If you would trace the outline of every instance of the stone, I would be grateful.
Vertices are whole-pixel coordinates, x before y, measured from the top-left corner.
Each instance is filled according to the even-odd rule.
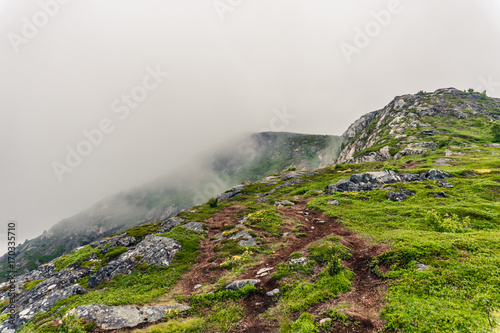
[[[181,227],[197,232],[208,232],[203,229],[203,224],[199,222],[190,222],[183,225],[181,225]]]
[[[430,268],[430,266],[422,263],[417,263],[416,266],[418,271],[422,271],[426,269]]]
[[[305,172],[301,171],[291,171],[284,174],[280,177],[280,180],[285,181],[296,178],[298,178],[305,174]]]
[[[324,318],[320,320],[319,323],[321,325],[325,325],[331,322],[333,320],[330,318]]]
[[[186,305],[176,304],[172,304],[168,305],[148,306],[143,307],[138,311],[144,316],[145,322],[152,323],[159,321],[168,313],[172,311],[177,311],[181,312],[186,311],[190,309],[190,307]]]
[[[98,304],[91,304],[89,305],[83,305],[69,311],[69,315],[75,315],[79,318],[89,322],[94,322],[97,328],[105,330],[116,330],[126,328],[132,328],[144,323],[153,323],[159,321],[170,311],[185,311],[189,309],[189,306],[177,304],[154,306],[146,306],[140,309],[134,306],[110,306]]]
[[[491,147],[500,148],[500,143],[490,143],[488,144],[484,144],[483,146],[487,147]]]
[[[258,279],[245,279],[243,280],[238,280],[234,281],[224,287],[226,288],[224,289],[229,290],[236,291],[242,288],[247,285],[254,285],[254,286],[260,283],[260,280]]]
[[[446,188],[454,188],[454,186],[452,184],[445,180],[441,181],[437,181],[436,183],[439,187]]]
[[[326,193],[331,194],[335,192],[369,191],[379,189],[383,189],[381,185],[399,182],[408,182],[428,180],[435,180],[449,178],[453,178],[452,174],[436,169],[430,169],[429,171],[418,174],[397,174],[392,171],[387,170],[383,171],[362,173],[351,175],[349,179],[340,179],[337,183],[328,185],[325,189]]]
[[[219,201],[222,201],[230,199],[242,194],[241,191],[247,187],[246,185],[239,185],[224,193],[223,193],[218,196]]]
[[[274,204],[274,206],[282,207],[287,206],[291,206],[295,205],[294,203],[288,200],[282,200],[284,201],[279,202],[281,201],[276,201]]]
[[[280,290],[277,288],[274,289],[268,292],[266,292],[266,295],[270,297],[274,296],[280,293]]]
[[[192,288],[196,290],[197,289],[201,288],[202,286],[202,284],[197,284]]]
[[[434,187],[435,186],[429,184],[424,187],[428,189],[433,189]]]
[[[221,240],[225,238],[224,237],[222,233],[218,233],[214,235],[214,239],[215,237],[217,240]]]
[[[172,217],[174,218],[167,219],[166,221],[162,221],[158,230],[159,233],[163,233],[171,231],[173,228],[179,225],[184,222],[184,219],[176,217]]]
[[[295,264],[304,265],[310,262],[310,261],[311,260],[306,257],[300,257],[302,258],[292,259],[290,261],[291,264]]]
[[[429,193],[429,195],[431,195],[437,198],[447,198],[447,195],[443,192],[440,192],[436,193]]]
[[[128,274],[134,271],[137,263],[146,263],[151,265],[164,266],[170,265],[176,253],[183,249],[179,242],[171,238],[148,235],[135,247],[130,249],[111,262],[99,269],[94,275],[90,277],[87,284],[89,288],[93,288],[110,279],[119,274]],[[142,257],[138,262],[136,259],[137,257]]]
[[[402,189],[400,189],[399,192],[390,192],[387,196],[388,200],[399,202],[406,200],[409,196],[415,196],[415,192],[410,191]]]
[[[327,203],[329,205],[336,205],[336,206],[340,205],[339,201],[335,199],[333,200],[328,200]]]
[[[25,324],[36,314],[45,312],[49,310],[58,302],[72,296],[84,294],[88,291],[78,284],[71,285],[60,289],[56,289],[57,284],[45,283],[45,288],[34,288],[25,293],[23,293],[19,299],[16,299],[16,304],[18,307],[13,319],[0,324],[0,332],[6,332],[10,330],[16,331],[20,327]],[[34,292],[30,292],[35,289],[38,289]],[[12,320],[13,324],[9,322]],[[32,298],[29,297],[31,294]]]
[[[451,174],[447,172],[442,171],[437,169],[431,169],[427,172],[421,173],[423,181],[424,180],[437,180],[449,178],[453,178],[454,176]]]
[[[252,236],[245,230],[241,230],[239,231],[230,237],[228,238],[231,240],[235,240],[240,238],[247,239],[252,239]]]
[[[269,267],[271,268],[263,268],[258,271],[257,270],[256,277],[260,277],[268,275],[270,271],[271,271],[275,268],[273,267]]]
[[[256,246],[257,244],[256,240],[253,238],[249,238],[251,239],[244,240],[240,240],[238,243],[239,246]]]
[[[452,166],[452,165],[448,163],[454,160],[446,158],[445,158],[439,158],[434,161],[434,165],[439,166]]]

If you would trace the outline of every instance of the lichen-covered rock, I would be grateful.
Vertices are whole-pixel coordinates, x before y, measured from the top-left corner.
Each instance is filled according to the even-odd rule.
[[[203,224],[199,222],[190,222],[180,226],[189,230],[191,230],[197,232],[206,232],[203,227]]]
[[[411,196],[415,196],[415,192],[410,191],[408,190],[400,189],[399,192],[390,192],[387,196],[388,200],[399,202],[406,200],[407,198]]]
[[[62,289],[57,289],[56,284],[53,284],[48,287],[35,293],[33,299],[27,299],[27,297],[17,300],[18,311],[14,314],[14,318],[8,321],[4,321],[0,326],[0,332],[12,330],[16,330],[27,322],[36,314],[45,312],[49,310],[58,302],[71,296],[83,294],[87,291],[78,284],[71,285]]]
[[[230,199],[238,195],[241,195],[241,191],[247,187],[248,186],[243,185],[239,185],[226,192],[221,194],[218,197],[219,200],[222,201]]]
[[[244,280],[237,280],[232,282],[225,287],[226,290],[231,290],[235,291],[240,289],[247,285],[251,284],[255,286],[256,285],[260,283],[260,280],[258,279],[246,279]]]
[[[99,329],[110,330],[116,330],[126,328],[132,328],[144,323],[154,323],[162,319],[169,311],[185,311],[190,308],[189,306],[177,304],[153,306],[146,306],[142,308],[138,308],[134,306],[110,306],[98,304],[92,304],[88,305],[83,305],[69,311],[69,315],[75,315],[79,318],[89,322],[94,322]]]
[[[168,232],[177,226],[184,222],[184,219],[176,217],[173,217],[161,222],[160,226],[158,230],[158,233],[163,233]]]
[[[452,184],[445,180],[441,181],[437,181],[436,183],[439,187],[446,188],[454,188],[454,186]]]
[[[160,266],[168,266],[172,261],[175,254],[183,249],[180,243],[171,238],[148,235],[135,247],[131,248],[126,252],[120,255],[119,257],[100,269],[97,273],[90,277],[87,284],[89,288],[93,288],[99,285],[103,282],[111,279],[118,274],[128,274],[134,271],[138,263],[145,263]]]
[[[436,169],[430,169],[429,171],[418,174],[397,174],[392,171],[385,171],[369,172],[351,175],[349,179],[343,179],[338,181],[337,183],[328,185],[325,189],[327,194],[331,194],[335,192],[358,191],[369,191],[378,189],[382,189],[382,184],[390,184],[398,182],[404,182],[402,183],[429,180],[435,180],[449,178],[453,178],[452,174]]]

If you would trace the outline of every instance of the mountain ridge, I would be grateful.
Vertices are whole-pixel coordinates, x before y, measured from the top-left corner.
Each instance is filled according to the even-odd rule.
[[[164,221],[139,226],[89,244],[21,276],[15,286],[19,295],[19,308],[12,325],[7,322],[6,284],[0,284],[0,301],[4,300],[0,332],[53,332],[71,328],[80,331],[112,331],[123,329],[139,332],[322,332],[484,332],[497,330],[500,319],[499,267],[500,249],[500,145],[493,134],[500,112],[499,100],[478,93],[447,88],[433,92],[397,97],[383,109],[362,117],[346,131],[347,142],[340,156],[347,161],[311,171],[289,169],[233,188],[218,196]],[[413,110],[415,101],[423,108]]]

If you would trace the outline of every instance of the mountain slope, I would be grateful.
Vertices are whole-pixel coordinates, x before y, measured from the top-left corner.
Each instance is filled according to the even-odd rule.
[[[399,111],[404,118],[393,123],[393,119],[385,118],[386,125],[369,125],[380,113],[360,126],[345,148],[360,147],[358,157],[374,153],[365,140],[372,136],[388,145],[394,154],[380,161],[330,165],[311,172],[289,171],[244,184],[221,195],[219,202],[206,202],[165,221],[134,228],[90,244],[20,277],[18,285],[17,311],[9,324],[5,301],[0,332],[17,327],[19,332],[93,331],[156,332],[486,332],[498,330],[500,317],[500,143],[494,143],[491,133],[497,115],[491,109],[499,100],[479,96],[480,100],[470,102],[470,95],[453,90],[435,94],[455,102],[451,105],[468,116],[451,112],[417,116],[416,122],[429,125],[420,130],[406,124],[411,105],[403,106]],[[416,154],[402,154],[412,142],[426,151]],[[0,285],[0,300],[7,300],[8,284]],[[414,102],[424,103],[426,94],[408,95]],[[397,140],[390,134],[396,123],[399,127]],[[467,114],[466,103],[478,112]]]
[[[103,200],[74,216],[63,220],[42,235],[20,245],[18,249],[17,264],[19,271],[30,270],[78,247],[134,226],[164,220],[195,204],[203,202],[244,181],[255,181],[271,173],[280,172],[289,167],[295,167],[299,169],[314,169],[321,166],[333,163],[338,155],[342,138],[331,136],[311,135],[288,133],[260,133],[251,135],[238,143],[225,149],[206,156],[204,160],[194,163],[181,173],[167,175],[141,187],[117,194]],[[7,255],[0,258],[0,282],[7,276]]]
[[[343,135],[347,142],[336,163],[355,163],[381,161],[393,158],[398,158],[404,155],[423,154],[434,148],[435,144],[442,147],[452,145],[458,145],[462,142],[475,142],[491,121],[500,120],[500,99],[490,98],[483,94],[475,92],[466,92],[451,88],[437,90],[433,93],[426,93],[422,92],[415,95],[406,95],[397,97],[382,109],[365,115],[353,123]],[[430,139],[434,144],[425,144],[425,138]]]

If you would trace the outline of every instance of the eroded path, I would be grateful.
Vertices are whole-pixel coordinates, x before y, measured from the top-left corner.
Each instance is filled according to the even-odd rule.
[[[310,244],[327,236],[340,236],[342,244],[351,250],[352,258],[344,263],[355,273],[351,290],[337,297],[309,307],[308,312],[317,316],[326,309],[342,304],[347,306],[341,310],[360,323],[354,327],[336,327],[334,332],[375,332],[382,328],[384,323],[378,316],[383,305],[382,296],[383,286],[379,277],[372,273],[368,265],[372,259],[387,250],[387,246],[380,244],[373,245],[353,232],[341,226],[337,221],[318,212],[306,208],[307,200],[302,200],[293,206],[278,208],[283,219],[287,222],[284,227],[284,232],[290,232],[289,236],[279,241],[285,245],[272,256],[266,256],[253,267],[244,272],[239,279],[251,279],[256,278],[256,273],[262,268],[274,267],[278,264],[287,262],[292,252],[304,252]],[[185,294],[193,294],[195,284],[214,283],[229,271],[219,268],[223,258],[216,258],[217,254],[213,251],[218,242],[209,238],[222,231],[225,225],[238,223],[238,213],[244,210],[244,206],[235,205],[224,209],[216,214],[207,221],[209,226],[209,236],[200,244],[200,254],[192,270],[184,276],[175,289],[179,292]],[[265,295],[265,293],[279,287],[278,282],[268,275],[260,278],[263,294],[254,295],[244,300],[245,308],[245,316],[238,328],[233,332],[272,332],[277,331],[276,325],[263,319],[258,315],[276,305],[276,299]],[[289,221],[297,221],[304,226],[298,231],[309,234],[307,237],[296,237],[291,231],[295,226]],[[264,238],[264,242],[276,242],[275,238]]]

